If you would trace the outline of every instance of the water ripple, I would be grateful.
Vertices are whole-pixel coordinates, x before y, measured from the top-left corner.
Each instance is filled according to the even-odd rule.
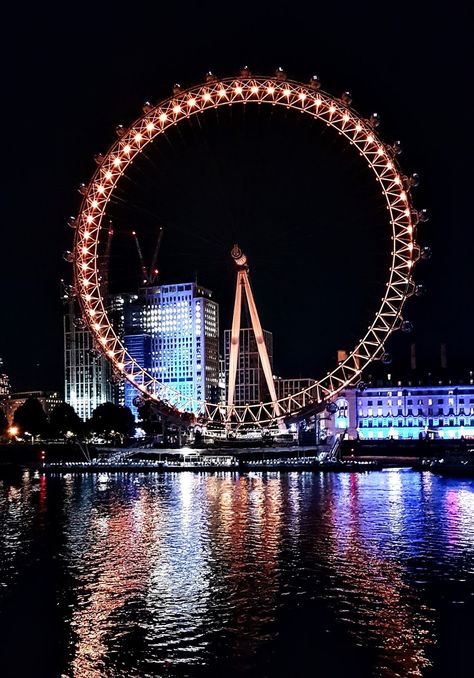
[[[22,587],[38,592],[38,572],[46,594],[29,596],[32,619],[47,595],[54,610],[45,610],[55,644],[60,648],[45,675],[62,675],[69,678],[226,675],[239,676],[311,675],[317,670],[327,676],[448,676],[452,652],[458,667],[468,660],[468,630],[474,607],[474,483],[403,471],[386,471],[367,474],[197,474],[65,476],[35,478],[27,472],[17,480],[0,480],[0,598],[7,612],[0,614],[0,631],[8,628],[7,616],[23,598]]]

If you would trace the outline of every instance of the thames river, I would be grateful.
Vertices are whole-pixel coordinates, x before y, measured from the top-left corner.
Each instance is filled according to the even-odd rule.
[[[471,676],[474,608],[474,481],[449,479],[407,470],[389,470],[365,473],[223,473],[43,475],[26,470],[0,476],[0,676],[7,677],[141,678],[167,676],[403,676]]]

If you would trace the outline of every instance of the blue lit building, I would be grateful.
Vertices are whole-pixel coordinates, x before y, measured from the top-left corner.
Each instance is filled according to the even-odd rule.
[[[356,391],[356,417],[358,434],[361,439],[416,439],[426,436],[445,439],[474,438],[474,384],[472,374],[468,384],[409,385],[371,386],[362,391]]]
[[[110,364],[106,358],[96,350],[93,338],[83,321],[76,301],[71,297],[65,306],[64,319],[64,384],[65,402],[73,407],[81,419],[85,421],[91,417],[95,408],[104,403],[112,401],[111,370]]]
[[[131,357],[142,367],[151,371],[152,339],[151,334],[141,333],[139,334],[130,334],[124,336],[124,343],[127,350]],[[125,379],[124,388],[124,405],[131,410],[136,420],[138,419],[138,410],[134,402],[134,400],[138,394],[137,389]],[[136,375],[135,381],[140,384],[141,375]]]
[[[199,401],[205,400],[217,402],[219,373],[219,331],[218,304],[211,298],[213,293],[194,282],[147,287],[141,290],[137,302],[128,306],[126,311],[124,343],[131,355],[159,381],[184,395]],[[137,412],[132,402],[138,392],[128,381],[125,385],[125,402],[136,416]],[[193,408],[196,412],[199,408],[196,402]]]

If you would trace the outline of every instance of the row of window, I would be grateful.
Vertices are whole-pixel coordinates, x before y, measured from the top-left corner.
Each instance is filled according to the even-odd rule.
[[[363,409],[359,409],[358,412],[359,417],[388,416],[402,416],[403,412],[402,408],[398,408],[396,413],[389,408],[384,414],[382,407],[377,408],[376,416],[372,408],[368,407],[367,414]],[[454,408],[450,407],[446,413],[443,408],[438,408],[436,414],[437,416],[462,415],[474,415],[474,406],[469,407],[471,408],[460,407],[457,413],[455,413]],[[427,416],[435,415],[434,409],[428,406],[426,414],[420,406],[416,411],[410,406],[406,411],[407,416]]]
[[[443,418],[445,419],[428,419],[428,421],[421,419],[417,420],[405,419],[392,420],[360,421],[358,427],[361,428],[381,428],[386,427],[390,428],[394,426],[401,427],[399,428],[417,426],[421,428],[428,426],[428,428],[440,426],[474,426],[474,418],[466,419],[461,418],[458,423],[453,419]]]
[[[461,397],[456,401],[460,404],[465,404],[465,402],[474,403],[474,398],[466,399],[463,397]],[[448,405],[454,405],[455,398],[449,396],[448,401]],[[444,404],[446,398],[437,399],[437,404]],[[374,406],[374,401],[372,400],[367,400],[367,406]],[[407,405],[413,405],[414,403],[413,399],[407,399]],[[428,398],[427,402],[429,406],[433,404],[433,398]],[[418,405],[423,405],[425,401],[422,399],[418,399],[417,402]],[[381,406],[384,404],[382,400],[377,400],[377,406]],[[387,405],[391,406],[394,402],[390,399],[387,400]],[[402,405],[402,399],[397,399],[397,405]],[[363,400],[359,400],[359,405],[363,405]]]

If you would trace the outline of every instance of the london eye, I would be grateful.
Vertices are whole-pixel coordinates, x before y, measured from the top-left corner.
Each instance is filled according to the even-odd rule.
[[[97,168],[89,182],[81,186],[82,200],[78,214],[70,223],[75,230],[72,258],[74,272],[74,292],[78,299],[84,321],[92,334],[97,346],[111,363],[115,372],[132,384],[143,399],[150,400],[164,412],[182,419],[186,423],[199,423],[237,428],[244,424],[279,425],[306,412],[324,409],[345,388],[360,381],[364,369],[374,360],[387,360],[386,343],[393,331],[411,329],[403,314],[406,299],[418,291],[412,274],[415,263],[425,253],[416,240],[417,224],[426,218],[425,211],[414,209],[410,190],[417,184],[417,175],[406,176],[398,163],[399,146],[384,142],[378,132],[378,116],[363,117],[353,108],[350,93],[335,97],[322,90],[318,77],[313,77],[307,84],[290,80],[280,68],[272,77],[252,75],[246,67],[237,77],[219,78],[209,73],[204,83],[185,89],[175,85],[171,96],[155,105],[146,104],[140,117],[127,127],[117,127],[117,139],[104,154],[97,157]],[[101,234],[109,229],[106,220],[107,207],[114,198],[119,181],[125,177],[133,164],[153,141],[187,119],[204,115],[209,110],[241,105],[252,106],[265,105],[290,109],[310,117],[335,133],[356,150],[369,169],[385,204],[387,232],[391,238],[390,263],[383,296],[367,330],[344,359],[306,388],[277,399],[261,337],[261,327],[248,279],[246,255],[237,248],[231,252],[236,266],[237,284],[232,335],[236,340],[240,324],[236,321],[241,306],[237,302],[238,290],[244,290],[251,313],[253,326],[267,383],[269,396],[264,403],[236,404],[233,399],[236,353],[231,354],[230,380],[227,401],[218,403],[192,397],[165,383],[132,356],[111,322],[103,292],[103,272],[99,248]]]

